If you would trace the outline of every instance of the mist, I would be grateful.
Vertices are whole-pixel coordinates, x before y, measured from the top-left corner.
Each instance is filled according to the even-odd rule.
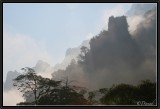
[[[142,5],[134,4],[131,8],[126,14],[125,16],[110,16],[108,20],[107,30],[103,30],[99,32],[99,33],[89,40],[84,41],[80,46],[72,48],[67,48],[65,56],[61,63],[57,63],[54,67],[43,60],[39,60],[35,66],[36,67],[32,67],[38,75],[41,75],[42,77],[51,78],[55,80],[61,80],[67,77],[70,81],[75,80],[74,84],[80,86],[85,87],[90,90],[94,90],[106,87],[110,87],[114,84],[124,83],[131,84],[137,84],[141,80],[148,79],[155,82],[156,80],[156,36],[156,8],[158,8],[154,5],[148,5],[144,4]],[[10,80],[14,78],[9,78],[9,81],[7,78],[6,82],[10,82],[9,85],[5,83],[9,88],[3,92],[3,105],[7,106],[8,105],[15,105],[20,102],[24,101],[24,98],[22,98],[22,93],[12,87]],[[86,46],[88,48],[88,52],[84,56],[84,60],[80,61],[79,55],[83,52],[80,51],[82,46]],[[141,8],[137,8],[137,6],[141,6]],[[143,11],[137,11],[141,9]]]
[[[3,91],[3,106],[16,106],[17,103],[25,101],[24,100],[24,98],[22,98],[22,93],[21,93],[16,89],[13,88],[13,89],[7,91]]]
[[[113,16],[109,17],[108,30],[102,30],[98,35],[93,37],[89,42],[90,46],[89,52],[86,55],[84,64],[80,64],[74,59],[67,68],[62,70],[57,71],[52,74],[53,78],[54,79],[58,78],[62,78],[66,76],[70,78],[70,80],[77,80],[79,84],[88,88],[89,89],[94,90],[99,88],[108,87],[112,86],[114,84],[125,83],[134,84],[138,84],[139,81],[143,80],[148,79],[152,81],[156,81],[156,8],[152,6],[151,10],[148,10],[141,15],[137,14],[128,17],[124,16],[115,17]]]

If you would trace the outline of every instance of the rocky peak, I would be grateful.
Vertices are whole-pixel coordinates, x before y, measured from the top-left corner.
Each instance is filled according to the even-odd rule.
[[[39,60],[36,65],[33,69],[38,73],[38,72],[42,72],[46,71],[47,68],[51,66],[48,64],[48,63],[41,60]]]
[[[6,80],[4,83],[4,90],[8,90],[12,88],[13,86],[13,79],[17,77],[17,76],[21,74],[16,71],[10,71],[7,73]]]
[[[111,16],[109,19],[108,27],[108,31],[112,32],[112,31],[116,32],[114,31],[120,31],[121,29],[121,32],[128,30],[128,26],[126,18],[126,16],[117,17]]]

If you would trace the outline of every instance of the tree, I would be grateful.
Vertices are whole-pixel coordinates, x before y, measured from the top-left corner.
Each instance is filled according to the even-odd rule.
[[[38,101],[44,94],[47,94],[51,91],[49,90],[55,87],[59,87],[57,86],[59,85],[61,81],[54,81],[47,78],[44,78],[38,75],[36,75],[35,71],[32,69],[28,67],[24,68],[21,69],[24,70],[24,74],[20,75],[13,80],[14,82],[13,86],[17,87],[20,92],[23,92],[23,97],[30,97],[34,96],[34,101],[33,101],[35,105],[39,104]],[[27,104],[26,102],[24,103],[18,103],[21,104]],[[31,104],[33,104],[32,102]]]
[[[75,81],[70,81],[69,82],[68,77],[61,81],[55,81],[52,79],[46,78],[36,75],[35,71],[32,69],[27,67],[25,68],[21,68],[26,72],[24,74],[20,75],[13,80],[14,82],[14,86],[18,88],[22,93],[23,91],[23,97],[26,96],[24,97],[34,96],[34,101],[30,102],[28,101],[17,103],[17,105],[55,105],[69,105],[86,104],[87,102],[83,95],[85,92],[83,87],[80,87],[73,85],[70,84]]]
[[[38,104],[41,105],[56,105],[60,104],[60,102],[59,97],[60,99],[59,95],[60,97],[59,93],[61,89],[62,85],[61,87],[61,81],[55,81],[51,79],[46,78],[47,80],[46,82],[46,79],[43,83],[42,81],[40,85],[41,86],[40,89],[41,87],[41,92],[43,93],[40,97],[38,101]],[[44,88],[45,85],[45,90]]]
[[[81,48],[81,52],[78,56],[78,65],[80,65],[83,69],[84,71],[90,73],[88,72],[93,72],[93,67],[94,69],[92,61],[90,54],[90,51],[87,47],[83,46]]]
[[[154,103],[155,105],[156,97],[156,83],[152,82],[148,80],[144,80],[140,82],[141,83],[135,86],[127,84],[121,84],[114,86],[110,87],[108,91],[104,91],[105,93],[105,94],[100,100],[102,104],[111,105],[137,105],[137,102],[142,101],[144,101],[148,103]],[[102,89],[101,91],[103,92]]]
[[[88,95],[89,103],[92,104],[96,103],[96,100],[94,99],[96,95],[97,94],[93,91],[89,92],[88,91]]]
[[[23,97],[25,96],[29,96],[30,92],[31,93],[34,95],[35,103],[36,105],[37,103],[37,96],[38,84],[37,84],[39,80],[43,79],[42,78],[41,76],[37,76],[34,70],[28,67],[24,68],[21,69],[25,71],[25,74],[20,75],[13,80],[14,81],[13,85],[17,87],[19,91],[24,93],[23,96]]]
[[[131,85],[125,84],[119,84],[119,85],[111,87],[108,91],[100,100],[102,104],[113,105],[128,105],[135,104],[134,98],[135,94],[135,87]]]
[[[63,85],[61,89],[60,94],[62,98],[61,103],[65,105],[67,104],[72,105],[80,105],[87,104],[87,100],[84,98],[83,94],[87,93],[86,92],[85,88],[83,87],[77,86],[70,83],[76,82],[75,80],[71,80],[71,82],[68,78],[68,77],[64,78],[62,81]]]
[[[136,100],[139,101],[144,101],[148,103],[152,103],[152,102],[156,101],[156,83],[154,82],[149,81],[151,80],[144,80],[142,81],[141,81],[139,85],[136,86],[137,90],[136,95]]]
[[[60,87],[56,87],[51,89],[50,90],[49,92],[51,93],[46,94],[40,98],[38,103],[41,105],[81,105],[86,104],[88,103],[86,99],[84,98],[83,94],[85,93],[83,88],[81,87],[80,87],[70,84],[75,81],[71,80],[73,81],[69,81],[68,78],[68,77],[67,77],[63,79],[61,83],[63,84],[59,85],[58,86]],[[48,84],[47,82],[46,84]]]
[[[102,94],[106,94],[108,92],[108,88],[102,88],[98,90],[100,91],[99,92]]]
[[[81,48],[81,52],[78,57],[79,59],[79,63],[82,63],[80,64],[84,63],[87,57],[86,58],[88,51],[89,53],[89,49],[87,47],[83,46]]]

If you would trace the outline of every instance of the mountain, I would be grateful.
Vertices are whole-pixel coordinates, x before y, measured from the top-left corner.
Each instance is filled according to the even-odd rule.
[[[109,19],[108,26],[108,30],[101,31],[101,32],[90,40],[89,43],[90,44],[88,52],[83,52],[82,60],[80,63],[73,60],[65,69],[59,70],[53,73],[54,75],[53,79],[57,77],[60,78],[68,77],[70,81],[71,80],[75,80],[82,86],[84,86],[90,89],[95,89],[105,87],[109,87],[114,84],[125,83],[133,84],[137,84],[141,80],[150,79],[148,80],[155,81],[156,79],[156,23],[156,8],[152,8],[154,9],[149,10],[142,15],[144,19],[138,23],[137,27],[133,34],[130,34],[128,27],[127,17],[125,16],[116,17],[112,16]],[[76,49],[69,49],[67,52],[67,56],[75,50]]]
[[[77,47],[67,49],[64,60],[58,64],[53,67],[46,62],[41,60],[39,60],[33,69],[40,75],[44,77],[52,77],[51,74],[55,74],[53,78],[62,79],[63,75],[64,77],[68,76],[69,80],[76,80],[78,85],[86,87],[92,90],[99,88],[105,87],[109,87],[114,84],[123,83],[130,83],[134,84],[140,80],[145,79],[149,79],[155,81],[156,79],[156,8],[154,8],[155,5],[150,5],[143,6],[143,4],[134,4],[128,12],[129,16],[137,15],[141,15],[144,19],[137,24],[137,27],[133,34],[130,34],[128,30],[128,23],[125,16],[118,17],[110,16],[108,26],[108,31],[103,31],[99,34],[91,39],[92,40],[87,40],[83,41],[81,45]],[[4,84],[4,91],[9,90],[14,86],[12,86],[13,82],[12,79],[21,74],[16,71],[8,71],[6,80]],[[77,57],[80,53],[80,47],[85,46],[90,48],[88,53],[86,54],[85,61],[80,65],[77,61]],[[26,101],[30,101],[34,100],[33,96],[29,96],[31,97],[26,97]]]
[[[55,65],[54,67],[54,71],[56,71],[60,69],[64,70],[70,63],[72,59],[78,60],[77,59],[77,57],[80,53],[80,49],[82,46],[86,46],[86,47],[90,48],[89,44],[89,40],[84,40],[80,46],[73,48],[68,48],[66,51],[65,57],[63,61],[62,62]]]
[[[35,72],[39,73],[40,72],[45,72],[46,71],[49,66],[50,68],[50,65],[48,63],[41,60],[39,60],[36,65],[36,66],[32,68],[36,71]]]
[[[3,89],[4,91],[9,90],[13,87],[13,81],[11,81],[19,75],[21,74],[16,71],[10,71],[7,73],[6,80],[4,83]]]
[[[51,73],[54,71],[52,65],[51,67],[48,63],[41,60],[39,60],[35,66],[34,68],[33,66],[33,68],[37,74],[38,74],[44,77],[48,77],[51,78]],[[4,83],[4,90],[11,90],[9,89],[13,88],[13,81],[12,80],[17,77],[17,76],[21,74],[22,73],[18,73],[17,71],[10,71],[7,73],[6,80]]]

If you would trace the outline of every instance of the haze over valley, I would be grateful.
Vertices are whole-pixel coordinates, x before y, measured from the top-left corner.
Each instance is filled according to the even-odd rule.
[[[40,16],[38,7],[46,8],[46,10],[41,13],[52,11],[51,12],[44,15],[55,16],[56,23],[53,18],[47,17],[38,18],[38,21],[35,21],[34,12],[29,13],[33,16],[25,20],[30,23],[33,22],[33,27],[38,24],[49,29],[42,31],[40,27],[38,27],[33,31],[28,29],[28,25],[24,23],[26,25],[20,25],[13,29],[15,24],[8,18],[10,15],[9,10],[12,5],[6,4],[4,6],[4,24],[4,54],[4,61],[3,65],[4,69],[3,74],[3,105],[15,105],[18,103],[26,101],[29,102],[34,101],[34,97],[22,97],[22,93],[17,90],[13,85],[13,79],[22,74],[23,74],[22,68],[28,67],[34,70],[37,75],[57,81],[67,78],[67,81],[75,81],[73,84],[77,86],[85,87],[88,92],[104,88],[109,88],[115,85],[121,84],[123,83],[132,85],[136,87],[142,80],[148,80],[152,82],[157,82],[156,78],[157,74],[156,69],[157,44],[156,40],[157,34],[157,8],[156,4],[142,4],[144,3],[136,4],[106,4],[102,4],[55,4],[53,11],[51,4],[43,5],[34,4],[37,8],[33,11],[37,12],[37,16]],[[19,16],[20,11],[16,10],[21,8],[28,14],[27,8],[24,4],[16,5],[20,8],[15,8],[14,12]],[[24,34],[29,31],[30,36],[28,35],[24,35],[16,34],[17,30]],[[61,9],[58,12],[64,15],[56,16],[55,11],[57,9]],[[102,96],[101,103],[113,103],[104,100]],[[11,96],[16,96],[13,101],[8,98]],[[42,32],[54,31],[51,34]],[[94,98],[98,101],[99,96]],[[101,15],[100,18],[94,14]],[[15,16],[12,21],[17,20]],[[90,9],[85,7],[90,5]],[[21,30],[20,26],[25,26]],[[29,4],[30,5],[33,9],[33,4]],[[43,36],[37,36],[42,33]],[[79,12],[80,16],[76,17]],[[47,24],[52,21],[51,25]],[[66,16],[66,19],[61,17]],[[96,12],[94,13],[91,9],[92,9]],[[60,21],[57,20],[58,16]],[[90,12],[90,18],[88,15]],[[87,33],[89,35],[83,35]],[[92,20],[87,23],[90,19]],[[66,5],[66,10],[64,11]],[[84,95],[84,97],[88,95]]]

